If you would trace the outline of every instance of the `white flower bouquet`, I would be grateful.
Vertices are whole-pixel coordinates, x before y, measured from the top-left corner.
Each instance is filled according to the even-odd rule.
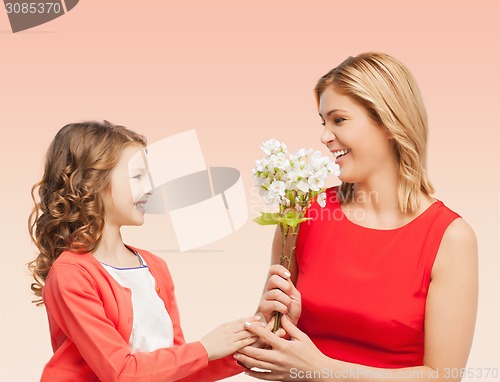
[[[265,203],[279,208],[279,212],[262,212],[258,218],[252,219],[260,225],[268,225],[279,224],[282,240],[280,264],[289,269],[291,260],[295,253],[296,241],[300,223],[309,219],[304,217],[307,209],[310,205],[313,198],[317,197],[318,204],[322,207],[326,206],[325,182],[330,174],[339,175],[340,171],[339,166],[334,163],[326,156],[322,156],[321,152],[310,149],[300,149],[292,154],[288,153],[286,145],[275,139],[271,139],[263,143],[261,147],[266,156],[263,160],[257,160],[253,171],[253,176],[260,195],[264,197]],[[274,332],[280,327],[280,315],[277,311],[275,315]],[[290,235],[293,238],[289,253],[286,253],[286,243]]]

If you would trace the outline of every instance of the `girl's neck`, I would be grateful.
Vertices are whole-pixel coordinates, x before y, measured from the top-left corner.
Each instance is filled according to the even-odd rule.
[[[102,236],[98,246],[92,253],[99,261],[112,266],[120,268],[133,267],[140,265],[140,262],[136,255],[124,245],[119,227],[106,224],[105,225]]]

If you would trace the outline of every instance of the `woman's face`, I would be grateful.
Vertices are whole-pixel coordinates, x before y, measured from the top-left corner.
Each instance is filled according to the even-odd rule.
[[[136,143],[128,146],[124,149],[116,166],[111,172],[111,192],[106,194],[103,198],[105,205],[107,223],[118,226],[127,225],[141,225],[144,221],[144,205],[151,194],[153,190],[153,186],[147,164],[146,154],[144,148]]]
[[[373,121],[364,107],[352,98],[337,91],[331,85],[320,94],[319,113],[325,127],[320,141],[333,153],[336,162],[340,167],[340,180],[351,183],[365,182],[377,173],[394,165],[395,158],[389,133],[385,127],[378,124]]]

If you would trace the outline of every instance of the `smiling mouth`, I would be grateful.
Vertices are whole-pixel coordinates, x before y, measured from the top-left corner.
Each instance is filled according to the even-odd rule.
[[[333,154],[335,157],[337,159],[347,154],[352,150],[350,149],[344,149],[342,150],[338,150],[333,152]]]
[[[141,209],[144,210],[144,206],[146,203],[146,201],[140,201],[133,204],[136,206],[136,207]]]

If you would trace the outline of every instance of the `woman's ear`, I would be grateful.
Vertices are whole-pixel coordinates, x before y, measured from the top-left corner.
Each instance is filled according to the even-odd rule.
[[[382,129],[383,132],[388,140],[390,140],[394,139],[394,137],[393,135],[385,125],[381,122],[377,122],[379,128]]]
[[[388,140],[392,140],[394,139],[394,135],[391,133],[387,127],[383,126],[384,130],[385,130],[385,134]]]

